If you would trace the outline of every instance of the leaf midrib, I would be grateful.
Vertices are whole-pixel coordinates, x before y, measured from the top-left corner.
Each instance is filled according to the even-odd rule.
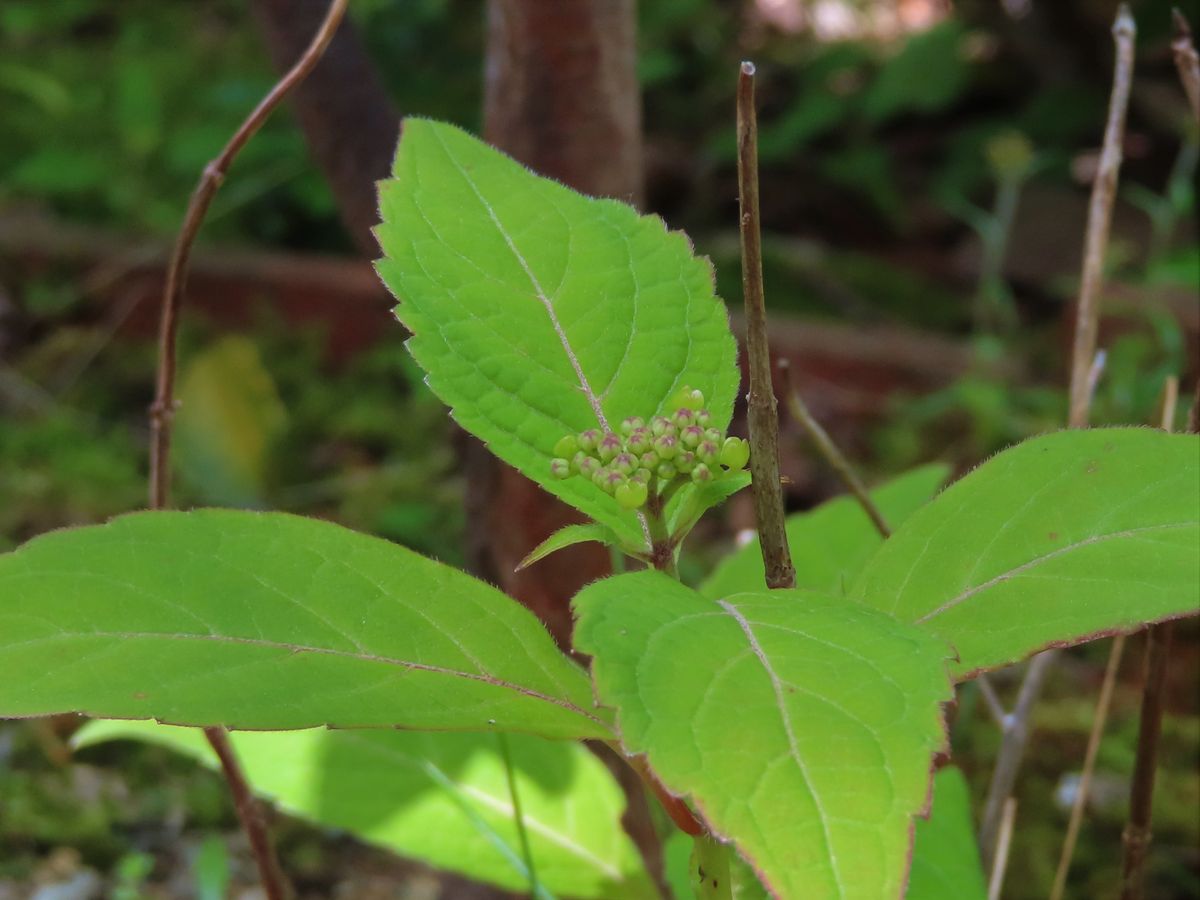
[[[198,641],[250,646],[286,651],[291,654],[310,653],[343,659],[375,663],[480,682],[490,686],[512,691],[526,697],[547,702],[581,716],[600,726],[607,732],[612,731],[604,720],[566,700],[484,673],[475,673],[363,652],[354,652],[271,640],[212,634],[208,635],[159,632],[109,631],[63,632],[7,645],[6,650],[75,639],[101,638],[124,641],[145,640],[161,640]]]
[[[1030,560],[1017,567],[1001,573],[963,592],[935,609],[915,620],[915,624],[923,624],[949,611],[977,594],[1017,577],[1048,561],[1086,547],[1112,540],[1133,537],[1143,533],[1184,528],[1196,528],[1196,522],[1187,522],[1165,523],[1096,535],[1074,542]]]

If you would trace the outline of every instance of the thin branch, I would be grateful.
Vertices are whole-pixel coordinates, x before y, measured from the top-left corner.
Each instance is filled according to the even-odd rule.
[[[1087,226],[1071,371],[1069,425],[1074,428],[1087,427],[1089,406],[1088,392],[1089,376],[1095,354],[1103,268],[1121,162],[1126,113],[1132,80],[1136,26],[1127,5],[1121,4],[1112,31],[1116,46],[1116,64],[1107,122],[1099,164],[1093,184]]]
[[[1076,790],[1066,833],[1051,893],[1051,900],[1061,900],[1087,802],[1096,759],[1106,723],[1118,672],[1125,644],[1125,635],[1118,635],[1112,643],[1087,745],[1083,766]]]
[[[1136,26],[1128,7],[1124,2],[1118,9],[1112,30],[1116,49],[1114,77],[1100,163],[1094,180],[1085,239],[1080,292],[1071,365],[1069,427],[1087,427],[1092,393],[1092,373],[1095,369],[1100,288],[1120,165],[1126,112],[1132,80]],[[1027,668],[1015,708],[1003,735],[987,797],[980,833],[981,851],[985,864],[990,865],[995,858],[1005,800],[1011,795],[1029,737],[1029,718],[1058,651],[1049,650],[1034,658]]]
[[[990,681],[985,674],[981,674],[974,680],[993,719],[1002,732],[1008,728],[1009,715],[1003,706]]]
[[[235,157],[290,91],[306,77],[317,64],[340,24],[349,0],[332,0],[323,23],[304,54],[295,65],[268,93],[242,124],[218,156],[207,164],[191,198],[169,262],[163,296],[159,338],[159,362],[155,399],[151,407],[150,418],[152,432],[150,502],[152,509],[164,509],[169,501],[170,481],[169,459],[172,422],[175,408],[174,389],[176,370],[176,341],[179,313],[184,293],[191,250],[209,207]]]
[[[793,417],[800,423],[819,452],[866,513],[881,536],[886,539],[891,535],[891,529],[848,460],[825,430],[813,416],[804,401],[799,391],[787,360],[782,358],[777,364],[784,377],[787,388],[786,402]]]
[[[1002,891],[1011,845],[1011,839],[1014,828],[1017,805],[1017,801],[1010,797],[1005,800],[997,845],[996,857],[991,867],[987,896],[988,900],[999,900]]]
[[[216,158],[206,166],[190,200],[182,226],[174,246],[167,271],[161,313],[155,399],[150,409],[151,438],[149,500],[151,509],[165,509],[169,504],[171,430],[175,407],[174,391],[177,363],[177,332],[191,250],[209,207],[235,157],[285,97],[316,66],[343,19],[349,0],[332,0],[324,20],[303,56],[258,104]],[[279,864],[262,810],[243,774],[225,728],[211,727],[202,730],[218,758],[242,825],[248,836],[267,900],[285,900],[292,895],[291,887]]]
[[[999,854],[998,839],[1001,834],[1005,803],[1010,797],[1028,741],[1031,714],[1056,654],[1050,650],[1034,657],[1029,663],[1012,713],[1008,716],[985,804],[980,831],[980,849],[985,867],[991,867]]]
[[[783,498],[779,474],[777,404],[772,385],[762,273],[757,152],[757,133],[754,91],[755,66],[750,62],[743,62],[740,67],[737,94],[738,169],[743,286],[746,315],[746,338],[749,374],[748,418],[751,453],[750,463],[758,529],[768,588],[789,588],[795,586],[795,574],[786,537]]]
[[[1200,59],[1195,48],[1190,27],[1184,15],[1176,7],[1173,11],[1174,36],[1172,46],[1176,66],[1194,118],[1200,122]]]
[[[1123,850],[1121,900],[1142,900],[1145,862],[1152,834],[1150,828],[1158,749],[1164,706],[1166,677],[1173,632],[1171,622],[1150,627],[1148,633],[1145,660],[1144,685],[1135,762],[1131,785],[1129,820],[1122,834]],[[1160,427],[1168,432],[1173,429],[1178,392],[1178,381],[1169,377],[1165,384]]]

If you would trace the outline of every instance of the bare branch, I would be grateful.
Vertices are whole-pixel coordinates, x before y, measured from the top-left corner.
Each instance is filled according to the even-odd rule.
[[[1150,627],[1148,632],[1145,658],[1144,685],[1135,762],[1131,785],[1129,820],[1122,834],[1123,851],[1121,900],[1142,900],[1145,862],[1151,838],[1150,828],[1158,749],[1163,714],[1167,667],[1170,655],[1173,631],[1171,622]],[[1165,383],[1160,428],[1172,431],[1178,394],[1178,381],[1169,377]]]
[[[786,401],[791,414],[803,427],[820,454],[835,472],[846,488],[855,498],[868,516],[881,536],[886,539],[891,533],[891,529],[862,482],[845,456],[825,430],[813,416],[804,401],[796,384],[787,359],[781,359],[777,364],[784,377],[787,390]]]
[[[171,430],[175,407],[174,390],[177,362],[177,331],[191,249],[210,205],[235,157],[290,91],[316,66],[343,19],[349,0],[332,0],[323,23],[300,59],[255,108],[222,150],[205,168],[191,198],[170,259],[164,289],[160,325],[158,364],[155,399],[150,410],[151,435],[149,499],[151,509],[165,509],[169,503]],[[203,731],[219,760],[242,826],[248,836],[267,900],[285,900],[292,895],[291,887],[279,864],[262,811],[242,771],[225,729],[211,726]]]
[[[1184,15],[1176,7],[1173,11],[1174,36],[1172,46],[1176,66],[1194,118],[1200,123],[1200,59],[1195,48],[1190,27]]]
[[[767,586],[771,588],[789,588],[795,586],[795,574],[786,537],[783,498],[779,475],[777,403],[772,385],[762,273],[757,156],[757,133],[754,94],[754,64],[743,61],[740,69],[737,94],[738,167],[743,286],[746,315],[746,340],[749,368],[748,416],[754,500]]]
[[[987,894],[988,900],[999,900],[1003,887],[1015,821],[1017,802],[1014,798],[1010,797],[1005,800],[997,845],[996,858],[991,867]]]
[[[1085,753],[1084,763],[1076,790],[1068,825],[1051,893],[1051,900],[1061,900],[1087,802],[1096,759],[1107,719],[1117,675],[1125,644],[1125,635],[1118,635],[1112,643]]]
[[[1089,377],[1095,353],[1103,269],[1121,160],[1126,113],[1132,80],[1136,26],[1127,5],[1121,4],[1112,30],[1116,46],[1116,66],[1102,151],[1092,190],[1085,243],[1071,371],[1069,425],[1073,427],[1087,427],[1089,408]]]

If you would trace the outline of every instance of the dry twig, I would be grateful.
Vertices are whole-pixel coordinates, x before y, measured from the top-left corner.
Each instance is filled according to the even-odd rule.
[[[1174,36],[1172,46],[1175,61],[1183,87],[1188,99],[1194,119],[1200,120],[1200,59],[1195,48],[1190,27],[1186,19],[1178,9],[1173,9]]]
[[[349,0],[332,0],[325,18],[304,54],[249,115],[218,156],[207,165],[193,193],[171,255],[165,283],[160,324],[158,364],[155,399],[150,409],[151,439],[149,496],[151,509],[165,509],[169,503],[171,430],[175,408],[174,391],[177,363],[177,336],[179,316],[185,289],[190,252],[213,199],[235,157],[280,103],[316,66],[344,17]],[[247,834],[268,900],[285,900],[292,891],[275,854],[261,806],[254,797],[224,728],[211,726],[203,731],[218,757],[242,825]]]
[[[787,389],[786,402],[794,418],[799,421],[811,440],[827,463],[833,469],[849,492],[855,497],[881,536],[886,539],[891,533],[890,527],[850,463],[829,435],[811,413],[804,401],[793,378],[788,360],[782,358],[777,365],[784,376]]]
[[[743,287],[746,316],[746,341],[749,369],[748,421],[751,449],[750,463],[758,529],[768,588],[789,588],[795,586],[795,574],[786,537],[783,499],[779,473],[777,404],[772,385],[762,273],[754,80],[755,68],[752,62],[743,62],[740,69],[737,93],[737,135]]]

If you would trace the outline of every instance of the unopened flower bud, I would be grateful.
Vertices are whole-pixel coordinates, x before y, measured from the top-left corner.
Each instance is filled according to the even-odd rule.
[[[627,476],[633,473],[638,467],[638,458],[632,454],[627,452],[623,452],[615,456],[610,464],[612,469],[622,474]]]
[[[609,433],[604,435],[597,446],[597,453],[601,461],[606,463],[620,453],[623,447],[621,439],[614,433]]]
[[[550,463],[550,471],[553,476],[560,479],[565,479],[571,475],[571,465],[569,461],[563,458],[553,458]]]
[[[597,447],[603,435],[597,429],[587,429],[579,434],[576,439],[579,449],[589,452],[594,451]]]
[[[655,472],[657,476],[661,481],[668,482],[677,476],[678,472],[672,463],[667,461],[663,461],[656,467]]]
[[[678,440],[674,436],[668,435],[659,436],[654,442],[653,447],[654,450],[662,460],[670,460],[679,452]]]
[[[674,429],[669,419],[662,416],[655,416],[652,420],[650,425],[651,433],[655,436],[660,436],[668,433],[672,433]]]
[[[592,477],[601,466],[600,462],[583,450],[577,452],[571,463],[576,470],[585,477]]]
[[[681,430],[679,438],[682,445],[689,448],[694,448],[704,439],[705,435],[704,429],[696,425],[689,425]]]
[[[677,428],[682,429],[695,423],[695,413],[689,408],[685,407],[681,407],[674,412],[670,420]]]
[[[698,461],[695,453],[686,450],[680,452],[673,461],[674,464],[679,471],[686,474],[691,471]]]
[[[695,418],[696,424],[703,428],[707,428],[711,424],[712,418],[711,413],[706,409],[698,409],[695,413]]]
[[[619,505],[626,509],[635,509],[641,507],[646,501],[648,497],[648,489],[645,484],[635,481],[630,481],[615,487],[614,494]]]
[[[630,435],[634,431],[645,426],[644,420],[640,417],[634,416],[630,416],[623,420],[620,427],[621,434]]]
[[[691,470],[691,477],[694,482],[698,484],[702,484],[712,480],[713,476],[711,471],[707,465],[703,463],[699,463]]]
[[[649,450],[653,442],[654,436],[648,428],[643,427],[634,430],[628,437],[626,444],[626,448],[631,452],[639,454],[644,453]]]
[[[704,440],[696,447],[695,451],[700,461],[707,465],[711,466],[717,462],[720,454],[720,445],[710,440]]]
[[[580,448],[576,436],[572,435],[565,435],[555,444],[554,451],[555,456],[569,460],[574,457],[576,453]]]
[[[612,471],[603,465],[597,465],[591,475],[593,483],[598,487],[604,487]]]
[[[721,464],[732,470],[739,470],[744,468],[749,460],[750,450],[749,445],[745,440],[735,437],[730,437],[724,442],[719,456],[719,460]]]
[[[619,488],[628,483],[628,478],[615,470],[608,470],[601,486],[607,493],[612,494]]]
[[[705,432],[705,439],[717,444],[720,445],[724,442],[724,436],[717,428],[708,428]]]
[[[704,407],[705,400],[704,395],[699,391],[685,385],[671,396],[668,406],[670,408],[686,408],[690,410],[698,410]]]
[[[642,454],[640,458],[640,466],[653,471],[661,461],[659,454],[652,450]]]
[[[648,485],[653,476],[652,470],[647,468],[638,468],[630,477],[630,481]]]

